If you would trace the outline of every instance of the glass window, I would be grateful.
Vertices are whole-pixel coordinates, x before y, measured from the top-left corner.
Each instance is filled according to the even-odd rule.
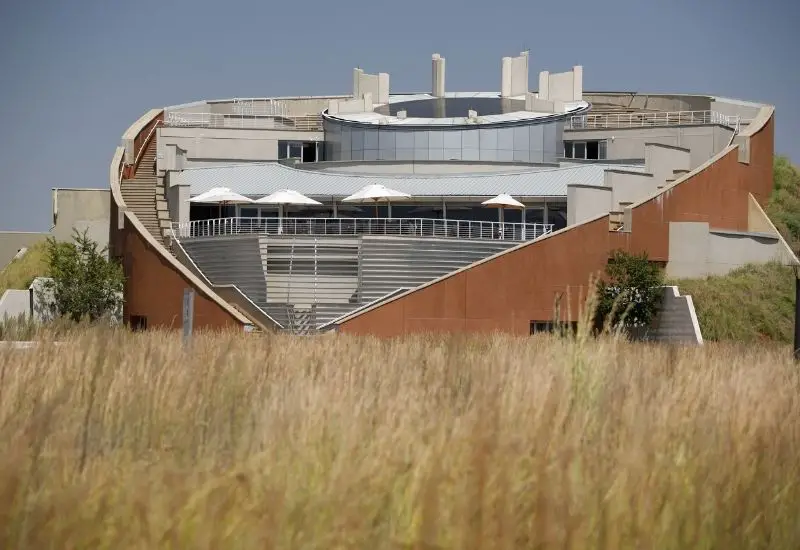
[[[574,142],[574,158],[579,159],[586,159],[586,142]]]
[[[564,157],[567,158],[574,158],[573,145],[573,143],[565,140],[564,145]]]
[[[245,218],[259,218],[259,207],[240,207],[240,217]]]
[[[586,158],[588,159],[595,160],[599,159],[599,141],[588,141],[586,144]]]
[[[292,158],[293,159],[298,158],[302,158],[302,143],[289,143],[289,154],[288,158]]]
[[[602,139],[599,143],[599,159],[600,159],[604,160],[608,158],[607,155],[607,141]]]

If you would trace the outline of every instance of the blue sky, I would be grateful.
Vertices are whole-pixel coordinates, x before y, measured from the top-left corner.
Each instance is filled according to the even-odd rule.
[[[173,0],[124,2],[103,0],[44,1],[0,3],[0,230],[47,230],[51,222],[51,187],[108,187],[109,162],[124,130],[147,109],[202,99],[348,93],[352,87],[352,67],[390,73],[392,92],[428,90],[430,83],[430,55],[436,51],[448,59],[446,81],[448,90],[486,91],[499,90],[500,58],[531,50],[531,89],[537,88],[539,70],[563,71],[578,63],[584,66],[584,89],[700,93],[772,103],[777,106],[776,150],[800,162],[800,115],[796,95],[800,85],[798,64],[800,3],[774,0],[675,0],[657,3],[638,0],[572,1],[439,2],[411,0],[384,4],[343,1],[272,2],[244,0],[222,2]]]

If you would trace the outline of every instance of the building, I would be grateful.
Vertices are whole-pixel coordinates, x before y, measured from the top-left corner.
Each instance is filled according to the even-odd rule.
[[[127,277],[124,320],[136,328],[181,326],[184,289],[195,289],[195,328],[251,326],[305,333],[324,331],[391,336],[423,331],[500,331],[526,335],[557,318],[574,320],[591,275],[603,270],[612,250],[645,251],[674,277],[722,273],[748,262],[797,260],[762,210],[772,189],[774,107],[705,95],[583,91],[583,67],[560,73],[540,72],[537,92],[528,91],[529,54],[502,58],[498,92],[464,93],[445,90],[445,58],[433,54],[430,91],[413,94],[392,94],[389,75],[354,69],[352,94],[206,101],[151,110],[129,127],[111,163],[110,253],[121,260]],[[221,186],[254,200],[287,188],[319,202],[313,205],[195,204],[189,200]],[[373,183],[409,194],[406,200],[385,204],[355,204],[342,199]],[[525,206],[499,213],[481,204],[503,192]]]

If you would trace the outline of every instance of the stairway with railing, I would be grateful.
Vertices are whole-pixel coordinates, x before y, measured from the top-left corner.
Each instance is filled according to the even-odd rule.
[[[160,184],[154,169],[157,149],[156,140],[153,136],[140,154],[140,158],[134,166],[135,171],[132,177],[122,180],[120,186],[123,199],[126,205],[136,216],[156,240],[161,244],[165,244],[163,236],[165,230],[171,226],[163,183]]]

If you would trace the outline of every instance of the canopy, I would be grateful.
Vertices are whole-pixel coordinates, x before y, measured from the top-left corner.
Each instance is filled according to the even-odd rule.
[[[397,200],[403,200],[411,198],[409,194],[389,188],[380,184],[372,184],[366,186],[349,196],[342,199],[342,202],[373,202]]]
[[[247,197],[237,193],[226,187],[218,187],[189,199],[188,202],[199,203],[226,204],[233,204],[252,203],[253,201]]]
[[[507,194],[503,193],[492,198],[482,202],[481,204],[488,207],[507,208],[525,208],[525,205]]]
[[[296,191],[289,189],[282,189],[254,201],[257,204],[299,205],[321,205],[322,203],[306,196]]]
[[[410,199],[412,195],[392,189],[380,184],[372,184],[366,186],[349,196],[342,199],[342,202],[354,202],[365,203],[374,202],[376,205],[376,217],[377,215],[377,203],[383,201],[387,202],[388,216],[391,217],[391,202]]]

